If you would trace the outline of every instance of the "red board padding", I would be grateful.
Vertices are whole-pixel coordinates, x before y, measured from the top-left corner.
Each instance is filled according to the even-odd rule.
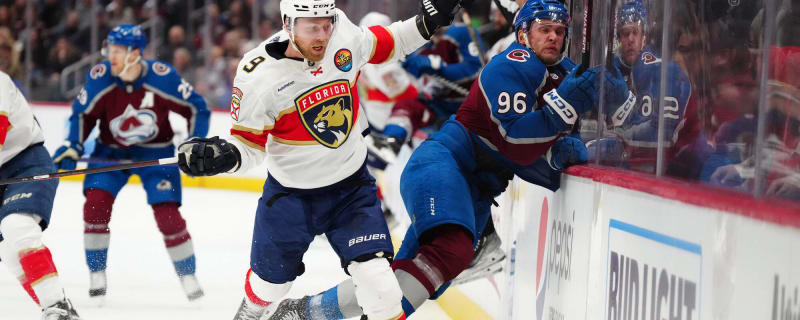
[[[708,186],[697,183],[670,178],[658,178],[649,174],[596,165],[583,165],[569,167],[565,173],[573,176],[586,178],[604,184],[616,186],[694,205],[741,215],[755,219],[792,227],[800,228],[800,204],[788,200],[772,198],[757,199],[748,194]]]

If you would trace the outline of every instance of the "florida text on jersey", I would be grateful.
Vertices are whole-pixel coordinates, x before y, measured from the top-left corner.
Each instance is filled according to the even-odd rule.
[[[109,146],[123,148],[135,145],[147,147],[164,147],[172,145],[173,132],[169,119],[169,111],[176,112],[187,119],[188,133],[190,137],[204,137],[207,133],[210,113],[202,97],[197,94],[189,83],[180,77],[172,67],[163,62],[151,60],[143,60],[142,74],[135,82],[127,83],[111,75],[110,63],[106,61],[94,66],[87,75],[87,82],[73,103],[73,113],[69,120],[71,124],[68,140],[82,144],[99,120],[99,142]]]
[[[411,19],[394,23],[387,27],[377,26],[362,28],[351,23],[341,11],[337,9],[336,25],[322,61],[314,62],[284,56],[289,45],[288,34],[284,31],[277,33],[244,55],[239,65],[234,83],[231,106],[232,129],[230,142],[236,145],[242,154],[241,171],[256,165],[266,157],[270,174],[286,187],[299,188],[314,188],[333,184],[351,175],[362,165],[367,155],[362,133],[369,127],[359,105],[356,84],[360,68],[367,63],[378,64],[396,60],[415,50],[425,42]]]

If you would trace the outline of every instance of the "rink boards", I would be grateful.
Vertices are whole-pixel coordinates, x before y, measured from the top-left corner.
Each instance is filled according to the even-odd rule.
[[[704,187],[680,182],[668,182],[619,170],[590,166],[570,168],[569,174],[562,176],[562,188],[554,193],[539,187],[515,181],[511,191],[503,196],[496,218],[509,254],[514,258],[509,259],[499,319],[640,319],[798,319],[800,311],[800,206],[790,203],[754,201],[738,194],[713,192]]]

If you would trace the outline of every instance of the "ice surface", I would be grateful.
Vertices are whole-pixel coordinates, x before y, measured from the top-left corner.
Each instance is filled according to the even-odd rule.
[[[88,295],[88,269],[84,261],[82,212],[84,200],[80,182],[60,182],[50,227],[45,233],[44,241],[51,251],[67,294],[84,320],[152,319],[231,319],[243,296],[244,275],[248,268],[253,219],[259,193],[188,188],[184,189],[182,212],[193,239],[197,258],[197,275],[206,295],[197,302],[191,303],[185,298],[166,251],[141,185],[127,185],[120,193],[114,205],[111,225],[111,240],[108,262],[108,294],[103,307],[94,306]],[[312,244],[305,257],[306,273],[295,282],[289,296],[296,297],[325,290],[347,277],[340,268],[338,259],[326,241],[318,240]],[[0,267],[0,320],[39,319],[40,311],[5,267]],[[436,304],[429,301],[409,319],[449,319]]]

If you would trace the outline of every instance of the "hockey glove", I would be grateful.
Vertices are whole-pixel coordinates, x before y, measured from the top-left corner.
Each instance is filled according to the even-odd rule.
[[[237,148],[223,139],[215,136],[211,138],[193,138],[181,144],[178,148],[178,164],[180,169],[185,173],[192,176],[209,176],[227,172],[240,165],[241,161],[241,156]]]
[[[586,146],[578,137],[572,136],[566,136],[561,138],[560,138],[551,146],[546,155],[547,162],[553,170],[562,171],[569,166],[577,164],[582,164],[588,162],[588,152]]]
[[[63,145],[56,150],[53,156],[53,161],[58,169],[69,170],[74,170],[76,167],[76,162],[83,155],[84,151],[82,144],[74,142],[69,141],[65,141]]]
[[[403,62],[403,66],[410,74],[416,78],[419,78],[423,73],[432,74],[437,74],[441,68],[443,63],[441,57],[437,55],[411,55]]]
[[[420,0],[420,13],[416,17],[416,24],[419,31],[424,39],[429,40],[439,27],[448,26],[452,21],[461,4],[461,0]]]
[[[560,129],[566,129],[573,125],[577,120],[579,115],[591,109],[594,105],[597,99],[597,95],[596,91],[597,85],[597,77],[598,69],[589,69],[585,71],[580,75],[576,75],[576,69],[573,69],[568,76],[563,79],[558,88],[552,90],[544,94],[544,99],[546,103],[545,110],[551,114],[556,115],[565,125]]]
[[[605,83],[604,103],[606,112],[611,114],[612,127],[617,127],[623,125],[625,121],[631,113],[636,103],[637,98],[629,89],[624,77],[616,66],[607,66],[608,69],[605,73],[604,81]]]

